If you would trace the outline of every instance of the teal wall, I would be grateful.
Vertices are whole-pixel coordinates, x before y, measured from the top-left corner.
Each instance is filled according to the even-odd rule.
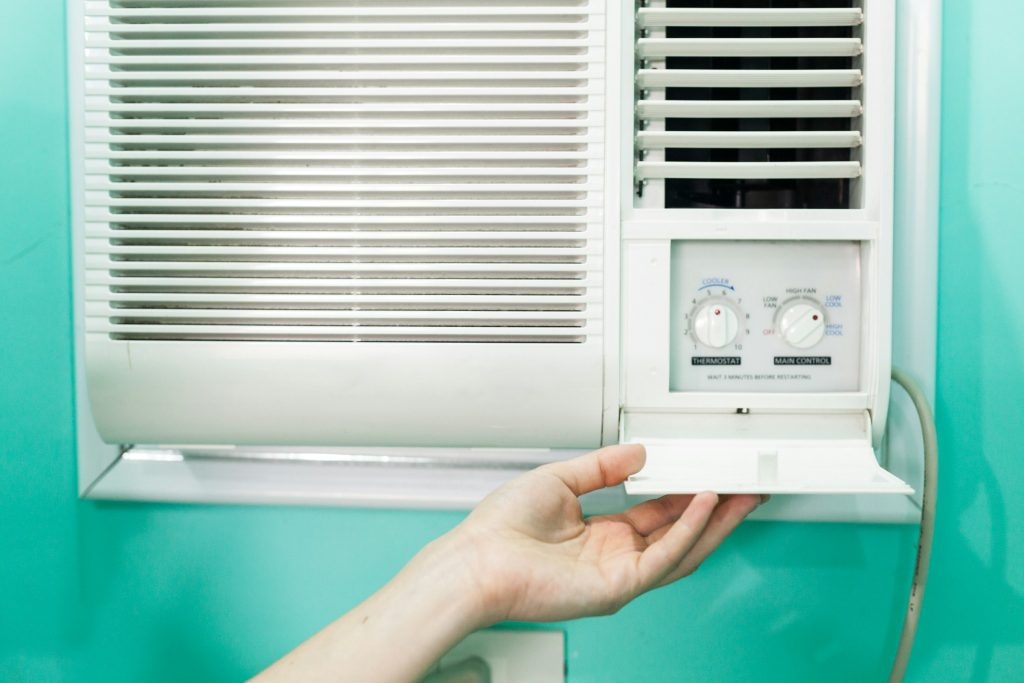
[[[0,403],[0,681],[232,680],[253,673],[383,583],[421,544],[455,524],[461,516],[453,513],[82,503],[75,494],[72,406],[64,28],[62,0],[4,1],[0,19]],[[1024,301],[1013,289],[1024,285],[1024,99],[1019,66],[1024,63],[1024,4],[1014,0],[950,0],[946,12],[939,393],[937,410],[943,451],[938,528],[932,575],[910,678],[915,681],[1024,681],[1024,498],[1016,495],[1024,481],[1024,423],[1019,414],[1024,397]],[[777,524],[748,524],[689,580],[638,600],[615,617],[567,623],[570,681],[882,681],[894,648],[913,554],[914,530],[907,527]]]

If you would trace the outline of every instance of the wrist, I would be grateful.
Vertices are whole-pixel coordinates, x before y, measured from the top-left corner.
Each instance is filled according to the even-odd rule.
[[[464,588],[463,596],[471,602],[469,609],[473,616],[475,626],[474,630],[488,627],[508,619],[511,605],[515,598],[516,589],[508,578],[508,545],[496,541],[496,530],[480,530],[464,523],[436,541],[439,550],[450,557],[459,558],[459,567],[454,572],[454,581]]]
[[[450,630],[457,642],[473,631],[495,624],[480,569],[481,565],[477,545],[457,528],[426,545],[394,580],[395,584],[407,586],[412,593],[431,600],[439,624]]]

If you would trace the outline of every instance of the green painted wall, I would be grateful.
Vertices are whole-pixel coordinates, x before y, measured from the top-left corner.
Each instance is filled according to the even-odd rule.
[[[62,0],[4,1],[0,17],[0,384],[0,681],[232,680],[251,674],[384,582],[421,544],[459,521],[454,513],[80,503],[75,495],[72,407],[64,30]],[[1024,481],[1024,424],[1017,413],[1024,398],[1024,302],[1012,289],[1024,285],[1024,142],[1021,131],[1024,4],[1015,0],[947,1],[938,418],[943,445],[941,503],[932,577],[911,674],[914,681],[1021,681],[1024,675],[1024,499],[1015,495]],[[614,617],[567,624],[570,681],[882,681],[893,650],[914,550],[911,528],[826,525],[749,524],[691,579],[638,601]]]

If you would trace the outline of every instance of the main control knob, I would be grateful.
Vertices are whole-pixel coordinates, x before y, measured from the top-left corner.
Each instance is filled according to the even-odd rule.
[[[810,300],[799,300],[783,306],[778,319],[778,330],[781,337],[791,346],[798,349],[810,349],[819,343],[825,335],[826,325],[824,310],[818,303]]]
[[[736,312],[730,307],[718,301],[708,301],[697,307],[692,316],[692,327],[694,335],[701,344],[713,348],[723,348],[736,340],[739,330],[739,321]]]

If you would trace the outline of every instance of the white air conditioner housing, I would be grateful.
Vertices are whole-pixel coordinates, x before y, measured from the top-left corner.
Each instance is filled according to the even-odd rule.
[[[895,45],[899,26],[908,40],[936,27],[908,23],[906,14],[930,12],[928,3],[875,0],[746,3],[655,0],[635,5],[604,0],[381,2],[70,0],[72,122],[82,491],[99,497],[466,505],[514,470],[621,440],[646,443],[649,465],[625,486],[633,495],[700,490],[819,494],[779,505],[783,517],[911,519],[911,487],[879,465],[888,412],[894,288],[894,204],[896,131],[928,104],[913,98],[897,117],[897,80],[934,78],[932,61],[903,64]],[[927,199],[903,212],[925,260],[935,241]],[[930,153],[935,122],[926,116],[902,148],[918,161]],[[912,306],[934,309],[928,290]]]

